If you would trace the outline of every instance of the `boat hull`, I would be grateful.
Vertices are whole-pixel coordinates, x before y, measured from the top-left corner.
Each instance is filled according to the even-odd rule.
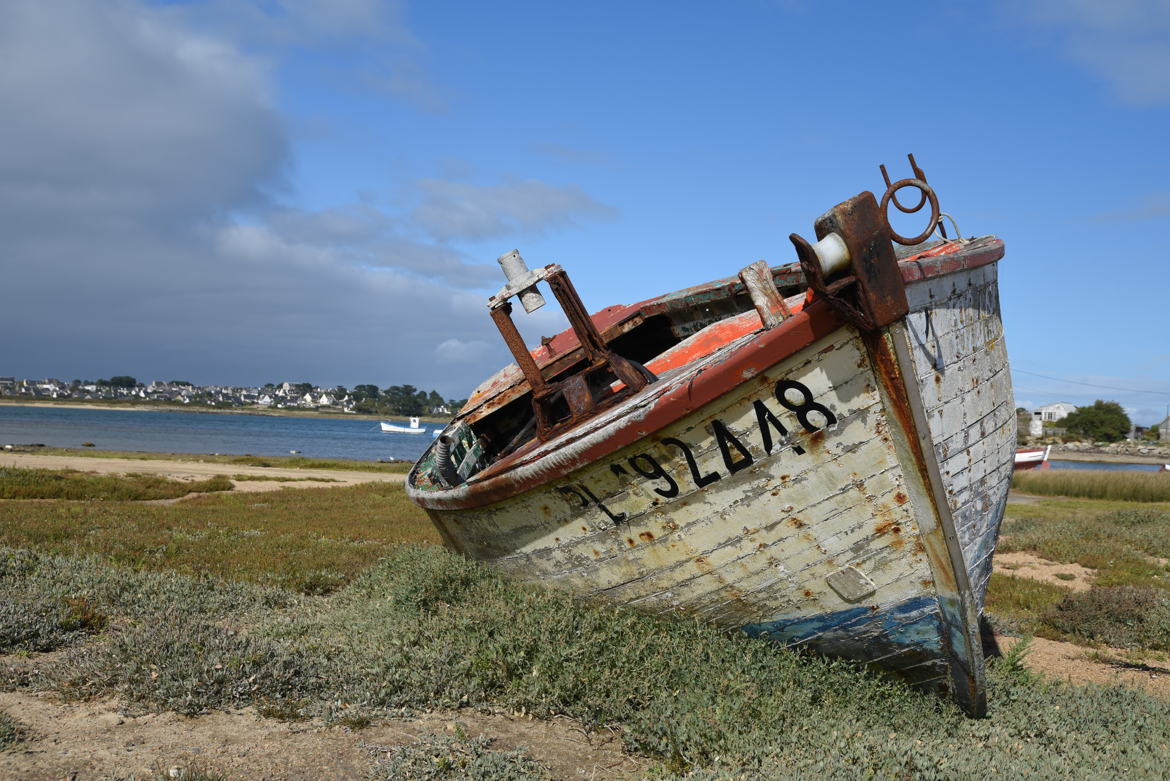
[[[383,433],[425,434],[428,430],[421,427],[412,427],[402,426],[381,422],[379,427]]]
[[[1042,470],[1051,468],[1048,458],[1052,446],[1050,446],[1043,448],[1026,448],[1017,450],[1014,457],[1014,469],[1018,471],[1025,470],[1042,469]]]
[[[428,512],[449,545],[476,559],[488,560],[515,577],[569,590],[582,596],[654,612],[682,611],[714,625],[892,669],[925,688],[950,690],[970,713],[984,709],[978,621],[1011,473],[1015,423],[992,262],[910,281],[908,317],[877,334],[864,334],[814,305],[779,327],[793,333],[743,337],[582,426],[571,442],[548,442],[505,475],[486,475],[484,483],[436,493],[407,488]],[[523,490],[511,494],[488,487],[503,480]],[[601,457],[593,457],[600,442],[620,443]],[[682,405],[687,412],[672,419],[662,413]]]

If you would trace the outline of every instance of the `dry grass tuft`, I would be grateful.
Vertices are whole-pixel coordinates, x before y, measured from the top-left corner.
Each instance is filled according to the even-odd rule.
[[[1089,470],[1054,470],[1038,471],[1034,470],[1013,473],[1012,488],[1023,492],[1041,495],[1141,502],[1170,502],[1170,475],[1153,472]]]

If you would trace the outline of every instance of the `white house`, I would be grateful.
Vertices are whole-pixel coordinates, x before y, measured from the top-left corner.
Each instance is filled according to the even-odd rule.
[[[1065,402],[1058,402],[1053,404],[1047,405],[1039,408],[1032,413],[1035,417],[1037,414],[1042,422],[1056,422],[1061,420],[1066,417],[1077,409],[1075,405]]]

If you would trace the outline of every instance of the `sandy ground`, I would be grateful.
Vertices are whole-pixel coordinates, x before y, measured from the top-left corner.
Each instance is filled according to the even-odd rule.
[[[418,718],[377,723],[360,730],[262,718],[250,709],[189,718],[173,713],[130,715],[112,701],[64,702],[55,696],[20,693],[0,693],[0,708],[28,726],[32,738],[0,754],[0,778],[33,781],[75,781],[149,773],[152,769],[199,768],[217,771],[233,779],[365,779],[374,758],[369,747],[402,746],[428,734],[452,734],[457,722],[468,737],[489,736],[492,750],[509,750],[523,747],[561,779],[641,778],[649,762],[622,754],[620,741],[608,730],[591,734],[567,718],[538,721],[524,717],[470,712],[434,713]]]
[[[1026,668],[1046,677],[1078,684],[1103,684],[1116,683],[1170,699],[1170,662],[1131,663],[1126,661],[1128,654],[1123,650],[1107,648],[1092,649],[1070,643],[1054,641],[1037,637],[1032,639],[1025,661]],[[996,553],[992,562],[995,573],[1034,579],[1074,591],[1087,591],[1092,585],[1096,571],[1077,564],[1056,563],[1025,552]],[[996,635],[1001,648],[1005,653],[1018,642],[1019,638]]]
[[[0,451],[0,467],[56,469],[70,469],[88,472],[124,474],[129,473],[159,474],[179,480],[201,480],[218,475],[228,476],[245,475],[269,478],[261,481],[233,481],[236,491],[264,491],[292,487],[346,486],[375,481],[403,482],[406,476],[402,473],[370,472],[348,470],[302,469],[249,466],[207,462],[105,458],[27,454]]]
[[[1045,677],[1078,684],[1117,684],[1141,690],[1158,697],[1170,699],[1170,663],[1155,662],[1141,663],[1126,662],[1126,651],[1111,648],[1091,649],[1069,643],[1054,641],[1036,637],[1032,639],[1023,663],[1028,669]],[[1005,653],[1021,639],[996,635],[1001,648]]]
[[[1050,454],[1050,460],[1112,463],[1152,464],[1161,464],[1170,462],[1166,457],[1121,454],[1109,453],[1061,450],[1054,448]]]
[[[1055,563],[1025,552],[1013,552],[1011,553],[996,553],[993,559],[993,569],[996,573],[1033,579],[1059,586],[1077,592],[1090,590],[1096,571],[1074,563],[1068,564]]]

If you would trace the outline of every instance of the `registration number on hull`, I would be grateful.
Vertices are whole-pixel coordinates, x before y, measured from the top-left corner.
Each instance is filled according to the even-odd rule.
[[[635,474],[645,479],[654,493],[665,499],[677,497],[686,488],[703,488],[752,465],[756,459],[744,440],[750,435],[750,431],[736,434],[718,417],[710,422],[710,433],[715,440],[722,458],[723,469],[701,470],[690,444],[676,437],[663,438],[659,444],[672,450],[672,458],[664,462],[650,452],[639,452],[609,467],[613,475],[621,484],[633,479]],[[796,418],[797,423],[808,433],[836,425],[837,417],[828,407],[816,400],[807,386],[795,380],[780,380],[774,385],[774,397],[781,407]],[[752,402],[757,424],[755,432],[765,456],[788,446],[797,456],[806,452],[799,444],[794,443],[789,429],[765,400],[757,399]],[[595,507],[605,514],[615,526],[626,521],[628,513],[611,511],[585,482],[574,482],[555,488],[572,507],[583,509]],[[680,480],[673,475],[685,472],[680,467],[684,460],[686,465],[685,477]]]

